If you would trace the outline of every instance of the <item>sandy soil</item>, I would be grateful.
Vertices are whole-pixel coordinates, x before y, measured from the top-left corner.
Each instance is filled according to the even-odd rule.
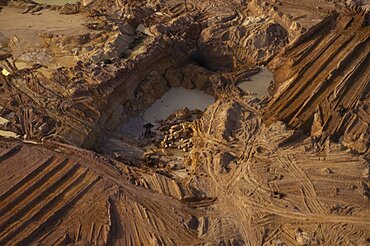
[[[12,7],[4,7],[0,13],[0,32],[6,37],[11,40],[14,40],[14,35],[22,45],[20,49],[26,48],[30,46],[42,46],[38,33],[48,32],[47,33],[66,35],[75,35],[87,33],[87,29],[82,24],[86,22],[81,15],[63,15],[59,14],[55,11],[47,10],[43,10],[33,15],[31,14],[22,14],[23,9],[20,9]]]
[[[55,11],[49,10],[43,10],[33,14],[22,14],[23,9],[11,7],[4,7],[0,14],[0,42],[5,51],[11,51],[14,58],[19,61],[15,64],[20,68],[32,67],[33,63],[40,63],[52,67],[65,66],[69,66],[75,62],[73,57],[57,54],[58,50],[46,49],[47,45],[39,35],[45,33],[68,36],[84,34],[88,32],[85,26],[82,25],[87,21],[80,15],[62,15]],[[46,77],[50,76],[50,70],[42,69],[41,71]]]

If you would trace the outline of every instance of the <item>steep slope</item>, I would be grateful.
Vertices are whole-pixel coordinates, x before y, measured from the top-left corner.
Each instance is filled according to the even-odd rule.
[[[368,126],[370,122],[369,97],[370,69],[370,29],[368,21],[369,15],[366,11],[356,8],[346,10],[341,14],[335,13],[328,17],[324,21],[313,28],[286,48],[283,53],[275,58],[270,64],[274,71],[276,82],[276,91],[263,116],[269,121],[282,120],[295,129],[303,129],[314,136],[325,138],[329,136],[362,153],[368,152],[369,142],[369,130]]]

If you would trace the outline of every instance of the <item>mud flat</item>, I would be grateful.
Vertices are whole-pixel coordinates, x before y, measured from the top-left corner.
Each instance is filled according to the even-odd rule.
[[[245,91],[249,91],[254,93],[258,96],[263,96],[268,95],[268,88],[271,82],[275,81],[274,80],[273,74],[265,67],[260,67],[260,72],[250,77],[247,81],[243,81],[239,83],[238,82],[238,87]]]

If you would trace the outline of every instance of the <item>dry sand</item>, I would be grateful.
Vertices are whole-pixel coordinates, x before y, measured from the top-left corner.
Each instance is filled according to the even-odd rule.
[[[30,14],[22,14],[22,9],[11,7],[4,7],[0,14],[0,35],[2,41],[6,39],[14,40],[14,36],[21,42],[29,46],[39,45],[41,41],[38,34],[44,32],[62,35],[75,35],[87,33],[89,31],[82,25],[85,21],[81,15],[63,15],[51,10],[43,10],[34,15]]]

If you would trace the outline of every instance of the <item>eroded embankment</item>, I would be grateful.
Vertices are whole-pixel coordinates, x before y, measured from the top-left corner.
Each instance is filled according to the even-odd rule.
[[[364,153],[368,152],[369,142],[370,103],[369,98],[369,90],[370,72],[369,65],[370,45],[368,20],[369,14],[362,10],[357,8],[344,10],[345,14],[334,14],[287,47],[284,52],[273,60],[270,64],[274,69],[277,87],[276,92],[264,114],[268,121],[282,120],[295,129],[303,129],[308,133],[319,138],[323,141],[328,136],[359,152]]]

